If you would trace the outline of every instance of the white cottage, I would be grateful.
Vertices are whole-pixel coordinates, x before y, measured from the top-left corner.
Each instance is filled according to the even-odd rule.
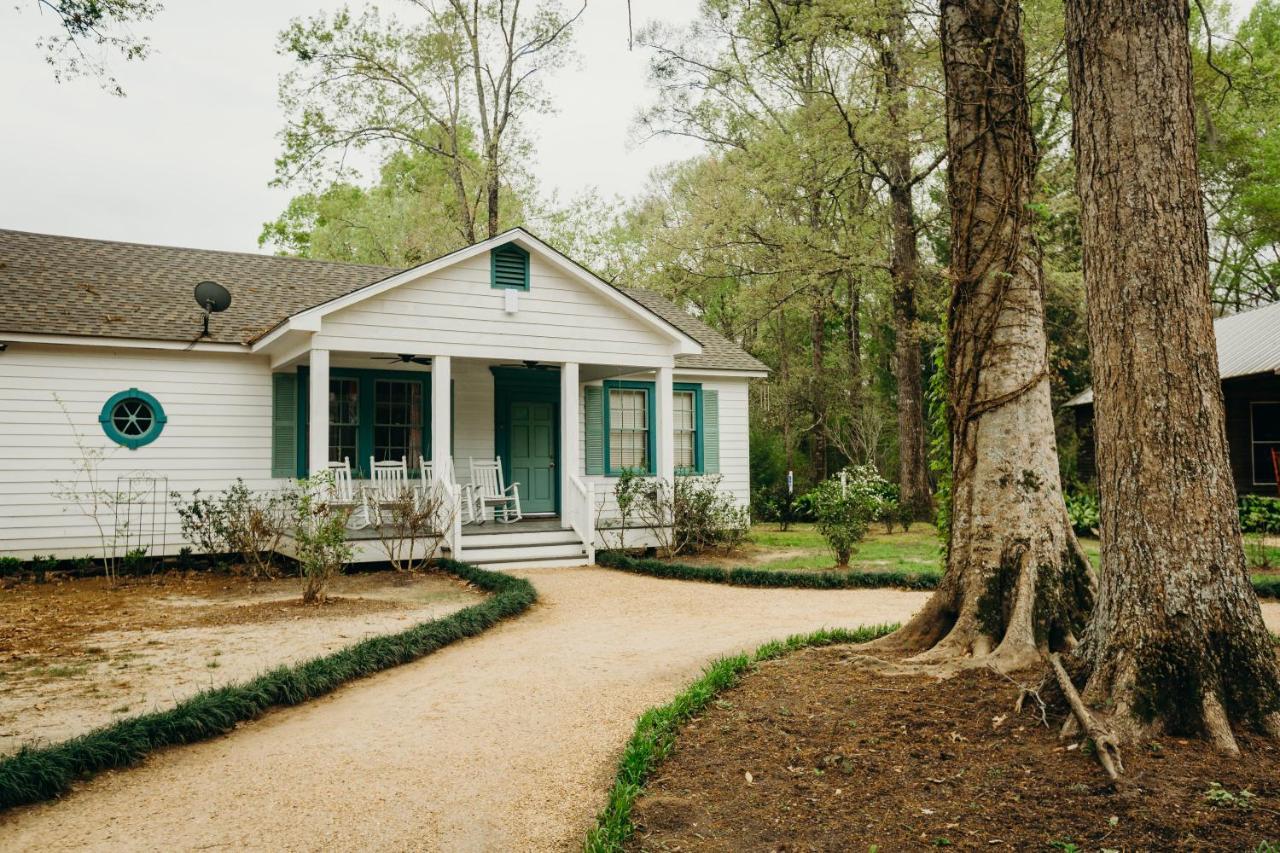
[[[123,508],[101,504],[97,520],[112,530],[127,512],[129,536],[155,553],[175,553],[184,543],[165,491],[220,490],[239,477],[255,489],[268,489],[346,458],[359,479],[377,461],[404,459],[411,470],[424,460],[466,486],[471,460],[499,460],[507,482],[519,482],[523,515],[534,524],[471,524],[447,541],[455,557],[491,565],[583,563],[600,543],[593,517],[609,514],[608,499],[619,470],[635,467],[667,480],[679,475],[719,474],[722,487],[744,506],[748,500],[748,380],[767,373],[762,363],[656,293],[613,287],[521,228],[406,270],[256,255],[110,242],[0,230],[0,555],[94,555],[99,545],[96,521],[64,492],[90,489],[76,469],[86,453],[96,457],[96,490],[143,495]],[[231,307],[208,317],[192,296],[200,281],[216,281],[231,293]]]

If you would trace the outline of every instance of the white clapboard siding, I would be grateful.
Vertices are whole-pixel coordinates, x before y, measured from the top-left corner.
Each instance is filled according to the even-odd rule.
[[[271,488],[270,469],[271,384],[266,359],[246,355],[12,344],[0,357],[0,555],[28,556],[49,553],[63,556],[98,555],[99,543],[93,521],[74,505],[56,498],[60,483],[74,482],[80,452],[76,446],[76,431],[86,447],[106,453],[98,467],[100,487],[114,492],[117,475],[144,471],[168,478],[168,488],[189,495],[193,489],[220,490],[239,476],[252,488]],[[104,403],[115,393],[135,387],[156,397],[169,420],[158,440],[133,451],[117,446],[105,436],[97,419]],[[154,550],[172,554],[183,545],[178,520],[167,500],[167,521],[156,525]],[[108,531],[114,526],[113,514],[107,509],[99,515]],[[133,534],[149,540],[153,534],[149,525]]]
[[[494,386],[493,375],[487,364],[468,360],[454,360],[452,364],[455,409],[453,445],[454,472],[457,483],[466,484],[470,482],[469,459],[494,459]]]
[[[491,287],[489,255],[485,253],[325,316],[315,345],[333,350],[375,350],[445,354],[466,357],[535,359],[555,362],[574,361],[586,363],[655,364],[672,353],[673,340],[644,321],[619,309],[585,284],[562,273],[536,254],[530,258],[530,291],[517,291],[518,310],[510,315],[504,310],[506,291]]]
[[[738,506],[748,507],[750,503],[748,379],[742,378],[726,378],[712,380],[697,376],[683,376],[677,372],[675,382],[700,383],[704,390],[719,390],[720,420],[720,490],[732,494]],[[580,450],[579,475],[594,482],[600,518],[605,521],[617,518],[617,505],[612,495],[618,478],[605,476],[585,476],[586,452],[585,400],[580,398],[579,410]],[[653,381],[653,374],[641,374],[625,377],[642,381]],[[602,385],[601,381],[587,384]]]

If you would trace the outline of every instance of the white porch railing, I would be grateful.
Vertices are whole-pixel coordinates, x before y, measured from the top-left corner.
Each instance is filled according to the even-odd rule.
[[[568,479],[572,486],[565,498],[564,514],[571,527],[582,540],[588,562],[595,563],[596,505],[594,482],[585,482],[575,474],[570,474]]]
[[[462,506],[464,489],[455,482],[452,467],[452,460],[448,460],[444,463],[432,466],[428,475],[431,486],[439,490],[442,527],[446,527],[444,539],[450,551],[450,558],[458,561],[462,561]],[[450,470],[435,470],[443,467]]]

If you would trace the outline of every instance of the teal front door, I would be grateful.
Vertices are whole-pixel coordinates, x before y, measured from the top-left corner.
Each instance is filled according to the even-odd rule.
[[[510,436],[509,482],[518,482],[522,513],[552,513],[556,511],[555,427],[554,406],[546,402],[512,402],[509,424]]]

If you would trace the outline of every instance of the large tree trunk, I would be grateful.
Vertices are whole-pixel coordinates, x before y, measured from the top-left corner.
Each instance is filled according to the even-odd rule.
[[[897,390],[897,417],[899,453],[899,478],[900,498],[918,520],[932,519],[932,495],[929,483],[922,366],[915,296],[919,262],[918,237],[910,189],[890,189],[893,242],[891,268],[895,341],[893,364]]]
[[[903,54],[906,37],[906,4],[895,2],[887,13],[879,58],[892,148],[885,170],[888,178],[892,242],[890,267],[895,338],[893,365],[897,391],[900,500],[921,520],[932,519],[933,500],[929,480],[922,369],[915,294],[919,271],[918,228],[912,196],[914,182],[913,161],[915,155],[904,116],[908,108],[907,86],[903,76]]]
[[[1032,233],[1029,209],[1034,175],[1035,152],[1025,87],[1019,5],[1001,0],[942,0],[942,49],[946,82],[952,252],[948,350],[954,483],[951,535],[945,577],[930,602],[894,639],[908,649],[927,649],[918,660],[948,660],[968,656],[1006,671],[1037,663],[1046,652],[1074,646],[1091,609],[1093,585],[1089,565],[1076,544],[1066,514],[1058,470],[1049,386],[1040,255]]]
[[[828,308],[827,301],[819,296],[811,308],[810,322],[812,374],[810,380],[810,402],[814,425],[810,433],[810,458],[815,480],[821,481],[827,479],[827,434],[829,427],[825,369],[826,352],[825,343],[825,321]]]
[[[1117,735],[1134,737],[1151,730],[1207,733],[1224,749],[1235,750],[1230,722],[1254,724],[1280,736],[1280,671],[1246,569],[1226,445],[1223,406],[1209,298],[1207,235],[1197,171],[1186,0],[1067,0],[1067,38],[1093,378],[1103,554],[1102,582],[1095,616],[1080,656],[1092,670],[1083,698],[1094,707],[1109,706]]]

